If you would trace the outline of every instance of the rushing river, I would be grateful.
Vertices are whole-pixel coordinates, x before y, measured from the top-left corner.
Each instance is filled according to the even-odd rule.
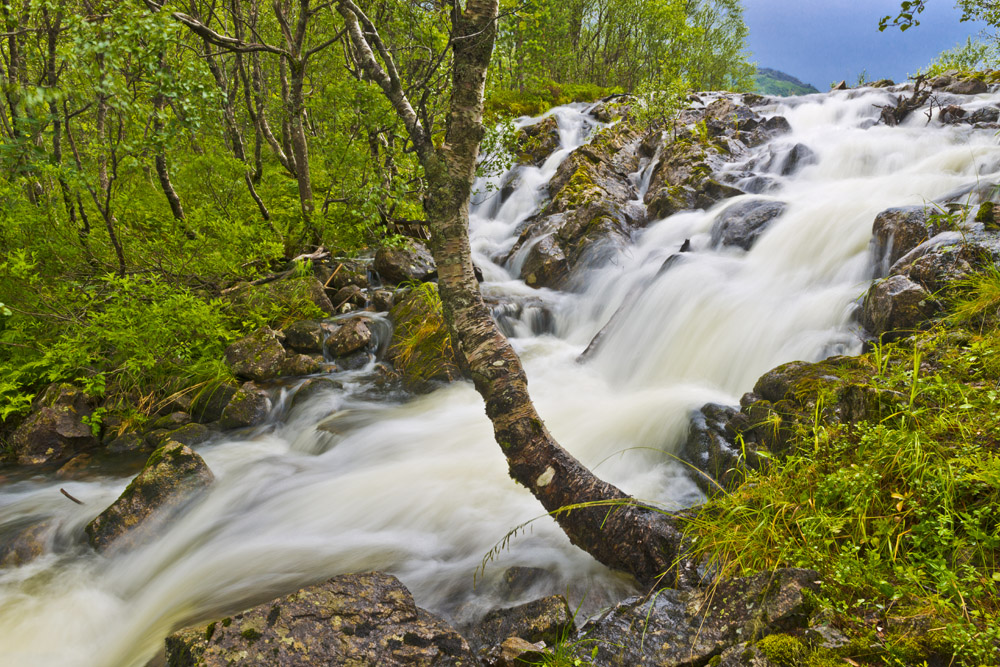
[[[258,433],[218,440],[199,449],[218,481],[190,511],[143,549],[110,557],[97,556],[82,539],[84,525],[116,499],[130,478],[109,476],[74,482],[37,476],[0,487],[0,528],[46,521],[49,551],[28,565],[0,570],[0,666],[142,666],[157,654],[167,633],[185,625],[211,619],[339,573],[377,569],[395,573],[413,592],[418,603],[459,622],[497,604],[494,583],[502,570],[520,564],[550,571],[549,588],[569,592],[571,605],[593,609],[630,593],[629,583],[571,546],[551,520],[542,517],[520,532],[477,577],[482,558],[512,529],[543,514],[537,500],[510,480],[479,397],[467,382],[403,401],[377,397],[365,370],[342,374],[343,388],[323,393]],[[800,142],[819,158],[792,176],[779,176],[767,195],[789,205],[750,250],[712,249],[708,236],[714,219],[730,202],[650,223],[611,261],[588,270],[581,291],[572,294],[529,288],[497,262],[514,244],[520,223],[537,210],[556,167],[598,124],[579,106],[555,109],[563,146],[540,167],[521,167],[509,197],[485,196],[473,207],[471,230],[476,259],[485,272],[484,292],[494,301],[529,304],[503,323],[525,363],[536,407],[559,442],[600,475],[637,497],[671,508],[697,503],[701,495],[672,457],[685,438],[690,411],[708,402],[735,404],[762,373],[783,362],[857,352],[861,346],[851,313],[872,274],[868,248],[874,216],[887,207],[931,202],[978,183],[996,182],[1000,156],[993,130],[925,126],[925,115],[916,112],[902,127],[870,126],[888,92],[843,92],[792,99],[758,110],[787,117],[793,130],[730,166],[743,171]],[[576,359],[620,307],[597,352],[583,364]],[[659,278],[658,268],[690,238],[691,252]],[[336,435],[315,429],[331,412],[339,417]],[[641,191],[647,183],[651,164],[632,176]],[[60,486],[87,504],[74,505],[59,493]],[[983,94],[981,105],[999,101]]]

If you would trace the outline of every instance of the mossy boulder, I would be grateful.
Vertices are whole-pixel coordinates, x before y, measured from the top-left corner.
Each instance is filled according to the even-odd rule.
[[[373,342],[373,335],[364,318],[355,318],[345,322],[332,334],[326,339],[326,345],[330,355],[336,357],[343,357],[366,348]]]
[[[974,76],[970,76],[966,78],[955,80],[951,83],[943,87],[943,90],[948,93],[963,95],[975,95],[988,92],[988,85],[980,78]]]
[[[312,276],[295,276],[258,285],[239,284],[225,292],[229,308],[235,317],[259,317],[261,313],[266,313],[270,320],[278,321],[280,326],[292,321],[311,318],[315,319],[334,314],[333,305],[326,293],[323,283]]]
[[[554,115],[550,115],[536,123],[522,127],[515,138],[517,149],[517,158],[519,163],[540,166],[556,150],[560,147],[560,138],[557,120]]]
[[[409,591],[393,576],[372,572],[339,576],[202,627],[193,628],[173,634],[166,641],[166,660],[170,667],[220,667],[234,665],[353,667],[365,665],[384,667],[474,667],[479,664],[465,640],[443,620],[416,606]]]
[[[11,438],[13,457],[20,465],[37,465],[68,460],[80,453],[97,447],[100,441],[88,421],[98,406],[96,400],[80,389],[70,384],[52,384],[35,402],[32,413],[14,432]]]
[[[413,290],[398,302],[389,313],[394,326],[393,333],[389,349],[389,359],[400,376],[404,387],[410,391],[426,391],[439,382],[449,382],[459,378],[460,372],[448,331],[443,319],[442,308],[436,285],[428,284]]]
[[[209,440],[215,435],[215,431],[202,424],[196,423],[191,423],[168,432],[166,436],[169,440],[180,443],[189,447],[197,446]]]
[[[267,393],[251,382],[246,382],[236,393],[224,409],[218,426],[224,429],[232,429],[248,427],[259,425],[265,421],[271,409],[271,401]]]
[[[408,281],[425,282],[436,277],[437,270],[434,260],[426,246],[421,242],[410,239],[401,247],[381,247],[376,253],[374,261],[374,268],[386,285],[397,285]]]
[[[744,194],[742,190],[719,182],[712,176],[724,162],[720,145],[711,140],[696,136],[691,136],[664,144],[661,148],[661,158],[652,174],[650,184],[645,196],[650,219],[661,219],[683,210],[704,209],[723,199]]]
[[[283,346],[283,337],[278,331],[265,327],[235,342],[225,350],[225,360],[230,369],[236,377],[247,380],[260,381],[276,378],[282,374],[282,366],[285,356],[285,350]]]
[[[151,454],[140,474],[127,487],[116,501],[87,525],[85,529],[90,545],[98,551],[127,550],[137,547],[158,527],[176,517],[191,498],[208,487],[215,478],[202,458],[188,447],[177,442],[170,442]]]

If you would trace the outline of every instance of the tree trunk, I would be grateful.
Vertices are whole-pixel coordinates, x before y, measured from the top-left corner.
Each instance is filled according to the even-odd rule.
[[[337,2],[366,73],[381,86],[409,131],[428,180],[425,207],[431,232],[431,250],[437,263],[440,294],[454,348],[484,401],[497,441],[507,459],[511,478],[528,488],[553,516],[572,542],[609,567],[629,573],[648,584],[666,575],[668,584],[694,583],[692,565],[682,558],[682,537],[669,516],[640,506],[625,493],[595,476],[555,441],[536,412],[527,390],[527,378],[515,352],[497,327],[483,301],[474,275],[468,233],[468,208],[479,148],[484,132],[482,118],[485,77],[495,40],[498,0],[468,0],[464,12],[456,6],[452,16],[453,88],[445,141],[435,149],[429,132],[422,127],[403,91],[389,53],[365,15],[349,0]],[[375,59],[369,39],[373,42],[389,72],[384,71]]]

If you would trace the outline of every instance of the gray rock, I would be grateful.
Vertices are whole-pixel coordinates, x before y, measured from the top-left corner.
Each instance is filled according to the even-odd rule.
[[[549,116],[536,123],[521,128],[515,141],[518,146],[517,158],[520,163],[540,166],[548,157],[552,153],[560,147],[560,139],[557,121],[555,116]]]
[[[285,357],[280,367],[282,376],[291,377],[298,377],[315,374],[322,371],[322,364],[314,357],[304,354],[290,354]]]
[[[986,83],[980,79],[975,77],[963,79],[944,86],[944,91],[952,94],[971,95],[980,94],[988,92],[988,87]]]
[[[131,549],[142,543],[155,527],[175,517],[189,499],[212,483],[214,477],[202,458],[189,448],[179,443],[171,442],[153,452],[140,473],[128,486],[114,503],[86,526],[85,531],[92,547],[99,551]]]
[[[787,207],[785,203],[771,200],[749,199],[730,206],[720,213],[712,227],[711,240],[713,246],[736,246],[748,251],[758,237],[764,232],[773,220],[783,214]]]
[[[55,525],[48,520],[43,522],[17,528],[0,536],[0,568],[6,568],[19,567],[34,560],[47,551]]]
[[[266,327],[234,343],[225,350],[226,363],[236,376],[243,379],[258,381],[272,379],[281,375],[281,365],[284,360],[285,352],[282,342],[283,338],[279,332]]]
[[[375,572],[339,576],[208,625],[175,633],[166,639],[166,660],[171,667],[220,667],[232,665],[267,665],[273,667],[356,667],[364,665],[384,667],[474,667],[479,663],[464,639],[443,620],[416,606],[409,591],[393,576]]]
[[[372,333],[363,318],[355,318],[344,323],[327,339],[326,344],[328,351],[332,356],[341,357],[363,349],[370,345],[373,339]]]
[[[172,430],[191,423],[191,415],[186,412],[176,411],[157,419],[150,425],[149,430],[154,430],[161,429]]]
[[[426,246],[418,241],[410,240],[403,248],[394,248],[382,247],[375,253],[374,267],[386,285],[396,285],[409,281],[425,282],[436,276],[437,269],[432,256]]]
[[[392,309],[395,302],[394,296],[394,292],[390,290],[375,290],[372,298],[373,304],[377,312],[386,312]]]
[[[936,306],[930,293],[922,287],[905,276],[895,275],[875,283],[866,294],[863,307],[863,323],[866,329],[875,336],[893,338],[909,333],[918,328],[935,312]]]
[[[167,433],[167,437],[174,442],[179,442],[184,445],[191,447],[202,444],[212,438],[214,434],[212,430],[202,424],[192,423]]]
[[[100,442],[90,424],[86,423],[97,407],[96,401],[80,389],[68,384],[53,384],[36,400],[33,411],[29,416],[12,434],[13,454],[18,464],[25,465],[34,465],[67,460],[82,452],[96,447]]]
[[[751,446],[737,447],[732,434],[727,432],[727,424],[740,410],[736,407],[708,403],[699,410],[692,412],[688,436],[680,456],[704,474],[695,473],[690,476],[707,495],[726,489],[733,489],[743,478],[742,471],[748,468],[755,468],[760,464],[755,450]]]
[[[928,238],[929,230],[927,210],[922,206],[909,206],[900,208],[890,208],[878,214],[873,225],[872,254],[876,267],[876,277],[886,276],[893,264]]]
[[[521,275],[527,285],[534,287],[561,285],[566,279],[569,273],[569,266],[565,255],[562,249],[551,234],[540,237],[528,250],[522,268]]]
[[[118,454],[128,454],[146,451],[150,451],[144,437],[136,433],[125,433],[114,439],[105,446],[105,450],[111,453]]]
[[[551,645],[575,632],[575,623],[565,598],[561,594],[532,601],[525,604],[489,612],[473,630],[473,638],[481,647],[490,647],[500,644],[509,637],[517,637],[533,643],[543,641]]]
[[[259,425],[265,421],[271,408],[271,401],[267,394],[251,382],[246,382],[236,393],[223,411],[219,425],[222,429],[230,429],[241,428]]]
[[[367,300],[365,293],[361,288],[355,285],[349,285],[342,288],[335,293],[331,299],[335,309],[340,309],[343,305],[348,304],[358,307],[365,307]]]

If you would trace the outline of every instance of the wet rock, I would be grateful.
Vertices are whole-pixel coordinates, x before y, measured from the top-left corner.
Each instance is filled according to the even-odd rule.
[[[481,652],[480,657],[482,664],[488,667],[524,667],[528,665],[545,665],[546,651],[546,646],[544,642],[531,643],[518,637],[510,637],[497,646],[490,647]]]
[[[546,569],[534,567],[512,566],[503,572],[498,585],[498,593],[504,600],[511,600],[525,596],[528,592],[555,582],[555,577]]]
[[[996,123],[1000,118],[1000,110],[996,107],[985,107],[968,114],[965,121],[974,125]]]
[[[172,635],[166,639],[166,658],[170,667],[245,665],[351,667],[363,665],[422,667],[438,666],[473,667],[478,664],[466,641],[444,621],[415,605],[409,592],[395,577],[377,572],[340,576],[202,627],[185,630]]]
[[[191,415],[186,412],[174,412],[157,419],[150,425],[149,430],[163,429],[168,430],[172,430],[191,423]]]
[[[343,323],[326,341],[327,349],[332,356],[338,357],[345,356],[369,346],[373,339],[372,333],[364,319],[356,318]]]
[[[547,116],[538,122],[521,128],[516,139],[518,149],[517,158],[520,163],[540,166],[556,150],[560,147],[560,139],[557,121],[555,116]]]
[[[715,142],[706,142],[693,137],[686,140],[680,140],[664,146],[661,160],[654,169],[644,201],[647,205],[650,219],[662,219],[682,210],[705,209],[722,199],[743,194],[741,190],[719,182],[711,176],[725,162],[720,156],[720,148]]]
[[[842,80],[842,81],[832,86],[830,90],[837,91],[844,90],[848,90],[850,87],[847,85],[846,80]]]
[[[392,309],[395,302],[394,292],[390,290],[375,290],[372,296],[372,301],[376,311],[379,312],[386,312]]]
[[[589,113],[600,122],[607,123],[627,115],[635,101],[634,97],[630,95],[616,95],[605,98],[601,100],[589,109]]]
[[[944,91],[952,94],[969,95],[981,94],[988,92],[988,87],[986,83],[980,79],[975,77],[969,77],[949,84],[944,87]]]
[[[191,413],[194,420],[200,423],[214,422],[221,418],[223,410],[238,390],[238,387],[228,383],[219,382],[208,384],[200,390],[192,402]]]
[[[305,403],[321,393],[343,389],[343,384],[338,381],[325,377],[317,377],[308,379],[298,387],[291,399],[290,407],[293,409]]]
[[[598,620],[585,626],[585,635],[597,648],[596,663],[610,667],[694,667],[707,664],[726,650],[769,635],[805,627],[812,608],[810,593],[819,590],[817,573],[811,570],[781,569],[748,577],[726,580],[716,586],[690,593],[664,589],[651,598],[633,598],[622,603]]]
[[[386,285],[396,285],[410,281],[425,282],[435,277],[437,269],[431,254],[425,245],[415,240],[409,240],[405,246],[398,248],[381,247],[375,255],[374,267]]]
[[[151,450],[146,443],[145,438],[137,433],[125,433],[109,442],[105,447],[106,451],[116,454],[130,454]]]
[[[897,261],[890,270],[890,274],[908,277],[932,294],[940,291],[969,276],[975,269],[984,267],[991,261],[995,261],[997,247],[995,242],[982,238],[983,235],[967,233],[965,237],[956,232],[945,232],[935,236],[915,248]]]
[[[359,287],[355,285],[349,285],[337,291],[331,299],[336,310],[348,303],[357,307],[364,307],[368,301],[364,291]]]
[[[22,465],[36,465],[70,459],[81,452],[94,448],[100,443],[88,421],[98,406],[96,401],[80,389],[69,384],[52,384],[35,402],[32,413],[14,432],[11,439],[16,462]]]
[[[565,282],[569,274],[569,264],[565,255],[552,234],[541,236],[526,252],[526,256],[522,268],[521,274],[526,284],[532,287],[551,286],[561,285]]]
[[[742,201],[727,208],[718,216],[712,228],[711,239],[713,246],[736,246],[748,251],[758,237],[763,233],[773,220],[783,214],[787,207],[786,203],[770,200],[750,199]]]
[[[888,209],[878,214],[873,225],[872,255],[876,265],[876,277],[886,276],[894,263],[919,245],[928,238],[929,230],[927,210],[922,205]]]
[[[682,458],[705,475],[693,474],[692,478],[707,495],[723,489],[733,489],[743,478],[742,470],[759,467],[759,460],[753,447],[736,447],[732,431],[727,431],[727,425],[740,411],[735,407],[708,403],[699,410],[692,412],[688,436],[681,454]]]
[[[962,121],[967,114],[966,110],[957,105],[948,105],[939,112],[938,118],[941,123],[946,124],[955,124]]]
[[[286,346],[300,353],[322,352],[324,340],[336,329],[331,325],[321,322],[309,320],[303,320],[291,324],[282,331]]]
[[[575,623],[565,598],[561,594],[532,601],[525,604],[489,612],[473,630],[473,639],[481,646],[487,647],[500,644],[509,637],[517,637],[533,643],[543,641],[549,644],[553,644],[575,632]]]
[[[785,147],[780,148],[772,146],[769,149],[769,155],[760,166],[764,170],[784,176],[795,174],[803,168],[818,162],[818,157],[814,151],[804,144],[798,143],[789,148]]]
[[[92,547],[101,552],[113,549],[131,549],[139,545],[156,527],[176,516],[190,498],[211,484],[214,477],[202,458],[189,448],[179,443],[171,442],[153,452],[140,473],[128,486],[114,503],[86,526],[85,531]]]
[[[954,76],[947,74],[943,74],[929,80],[928,85],[934,90],[946,88],[956,82],[956,78]]]
[[[338,260],[331,266],[316,264],[316,278],[325,286],[328,295],[334,294],[345,286],[352,285],[365,289],[369,286],[368,275],[368,268],[370,261],[355,259]]]
[[[94,466],[94,457],[89,453],[83,453],[74,457],[60,467],[56,472],[56,477],[63,479],[73,479],[81,477],[88,469]]]
[[[285,357],[285,351],[282,344],[283,336],[277,331],[266,327],[234,343],[225,350],[225,360],[232,372],[239,378],[256,381],[262,381],[275,378],[281,375],[281,366]]]
[[[440,382],[449,382],[460,378],[459,367],[441,311],[440,301],[436,287],[429,290],[414,290],[396,304],[389,313],[394,326],[388,357],[400,377],[405,390],[419,392],[429,390]]]
[[[869,84],[870,87],[875,88],[885,88],[892,87],[896,85],[894,81],[890,79],[886,78],[875,81]]]
[[[322,372],[322,364],[314,357],[304,354],[288,354],[282,362],[280,369],[282,376],[291,377],[298,377],[310,375]]]
[[[34,560],[43,554],[47,549],[53,527],[49,521],[43,521],[0,535],[0,568],[19,567]]]
[[[910,333],[921,326],[937,309],[930,293],[922,287],[905,276],[895,275],[875,283],[868,292],[864,300],[863,313],[863,323],[866,329],[876,337],[885,338],[893,338]]]
[[[259,425],[265,421],[271,409],[271,400],[265,392],[251,382],[246,382],[235,394],[223,411],[219,424],[222,429],[232,429],[248,427]]]
[[[191,447],[202,444],[212,438],[216,433],[209,428],[200,423],[192,423],[169,432],[165,435],[170,440]]]

